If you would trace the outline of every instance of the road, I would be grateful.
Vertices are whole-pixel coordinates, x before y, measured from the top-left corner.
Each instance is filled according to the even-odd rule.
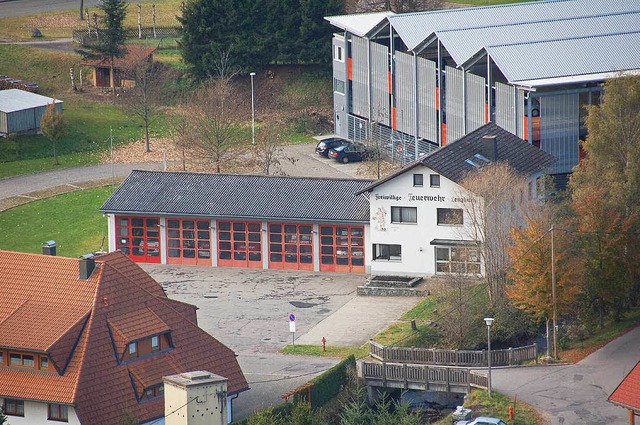
[[[640,326],[630,332],[613,341],[575,365],[560,365],[497,369],[492,374],[494,388],[503,393],[537,407],[547,412],[552,425],[594,424],[621,425],[628,424],[628,411],[607,402],[607,398],[640,359]]]

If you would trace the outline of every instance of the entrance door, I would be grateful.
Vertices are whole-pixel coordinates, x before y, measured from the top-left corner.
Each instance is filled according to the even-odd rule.
[[[160,252],[159,225],[159,218],[141,217],[130,217],[116,216],[116,247],[135,261],[145,263],[160,263],[161,259]]]
[[[288,223],[284,224],[278,223],[269,223],[269,268],[282,269],[305,270],[313,270],[313,242],[312,225],[308,224],[302,224]]]
[[[261,237],[261,223],[257,222],[218,221],[218,266],[237,267],[262,268]]]
[[[210,222],[206,220],[182,219],[167,219],[167,243],[168,247],[167,258],[167,264],[184,264],[211,265],[211,245]]]
[[[336,134],[341,135],[342,135],[342,124],[340,118],[340,113],[338,112],[336,112],[335,117],[335,130]]]
[[[320,225],[320,250],[321,254],[320,265],[320,271],[351,272],[364,272],[364,226],[348,226]]]

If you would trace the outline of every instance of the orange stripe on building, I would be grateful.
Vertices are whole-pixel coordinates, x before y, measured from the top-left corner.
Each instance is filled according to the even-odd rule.
[[[397,129],[397,124],[396,111],[397,113],[396,107],[393,107],[392,110],[392,129],[395,130]]]
[[[438,110],[440,109],[440,94],[439,87],[436,87],[435,90],[435,109]]]
[[[488,103],[485,103],[485,123],[489,123],[489,108]]]
[[[352,58],[347,58],[347,74],[348,80],[353,80],[352,75]]]
[[[444,122],[442,125],[442,135],[441,146],[445,146],[447,142],[446,131],[446,125]]]
[[[388,93],[391,94],[392,92],[392,75],[390,71],[388,73]]]

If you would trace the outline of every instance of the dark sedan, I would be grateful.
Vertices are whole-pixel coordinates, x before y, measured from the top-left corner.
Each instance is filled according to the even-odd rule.
[[[366,148],[364,145],[357,143],[345,145],[339,146],[329,150],[329,157],[341,162],[344,163],[359,161],[361,161],[365,159],[368,153]]]
[[[331,138],[324,139],[319,142],[316,147],[316,153],[325,157],[328,157],[329,150],[336,147],[349,144],[351,143],[347,140],[342,138],[335,137]]]

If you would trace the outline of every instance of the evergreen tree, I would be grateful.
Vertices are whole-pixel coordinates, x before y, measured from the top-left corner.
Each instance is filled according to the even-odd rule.
[[[103,27],[100,32],[98,42],[96,49],[105,56],[110,59],[110,86],[114,92],[113,63],[115,57],[122,57],[126,51],[122,46],[125,40],[123,25],[126,14],[127,4],[125,0],[102,0],[98,8],[105,14],[101,19]]]

